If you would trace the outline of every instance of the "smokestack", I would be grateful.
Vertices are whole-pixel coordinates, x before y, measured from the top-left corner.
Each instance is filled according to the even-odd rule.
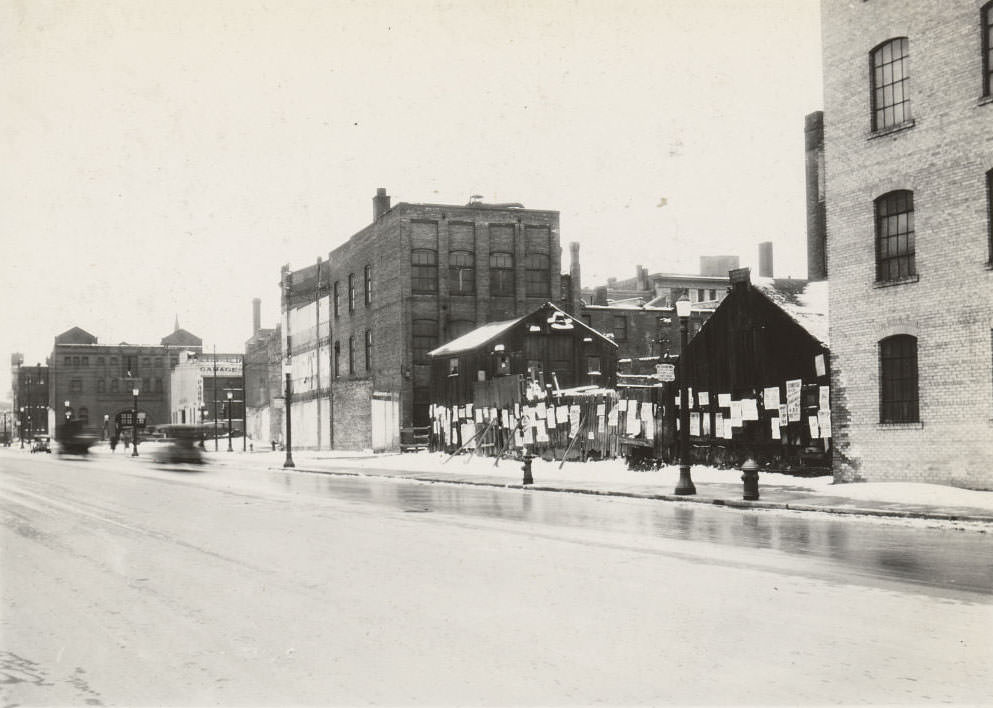
[[[645,290],[649,289],[648,278],[648,272],[646,267],[637,264],[636,269],[637,289],[641,290]]]
[[[581,289],[581,273],[579,256],[580,246],[579,242],[570,242],[570,293],[569,304],[572,309],[572,313],[575,314],[579,312],[579,304]]]
[[[608,303],[608,288],[605,286],[597,286],[594,291],[593,304],[596,305],[606,306]]]
[[[759,243],[759,277],[773,278],[773,243],[768,241]]]
[[[261,329],[261,317],[260,312],[261,298],[253,298],[252,302],[253,306],[253,326],[252,333],[254,337]]]
[[[805,156],[807,251],[807,279],[813,281],[822,281],[827,279],[828,270],[826,244],[827,236],[826,228],[825,193],[824,132],[822,111],[817,111],[805,116]]]
[[[374,222],[379,220],[379,219],[384,213],[390,209],[390,203],[391,199],[387,194],[386,189],[382,187],[377,189],[376,194],[373,199],[374,215]]]

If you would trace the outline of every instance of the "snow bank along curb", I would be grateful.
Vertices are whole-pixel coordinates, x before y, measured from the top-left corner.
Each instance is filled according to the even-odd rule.
[[[993,525],[993,515],[960,514],[932,511],[877,509],[862,507],[841,507],[825,505],[756,501],[661,494],[649,494],[616,490],[604,490],[575,487],[512,483],[458,479],[440,479],[416,474],[404,475],[388,470],[343,471],[297,466],[293,468],[280,467],[269,467],[273,471],[287,471],[353,477],[371,477],[408,480],[429,483],[488,487],[506,489],[528,489],[536,491],[584,494],[594,496],[611,496],[677,502],[685,502],[741,509],[768,509],[823,513],[850,516],[866,516],[988,523]]]

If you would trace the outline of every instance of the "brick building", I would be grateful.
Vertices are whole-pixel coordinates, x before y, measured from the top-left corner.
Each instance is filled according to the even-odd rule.
[[[205,353],[194,351],[183,351],[172,370],[169,382],[170,422],[176,424],[203,424],[214,429],[215,449],[219,448],[216,438],[227,434],[229,419],[231,423],[231,430],[239,433],[245,429],[244,410],[243,355],[232,353]],[[238,445],[244,447],[244,439]]]
[[[370,448],[374,422],[370,417],[373,400],[388,400],[396,402],[401,425],[428,423],[430,364],[427,353],[439,345],[488,322],[521,317],[550,299],[569,313],[578,308],[578,246],[573,245],[573,266],[569,276],[562,276],[558,211],[525,209],[520,204],[487,204],[474,200],[464,205],[398,203],[394,206],[383,188],[373,198],[373,222],[330,252],[327,260],[294,272],[284,267],[281,283],[285,351],[289,352],[293,387],[292,423],[295,447]]]
[[[50,389],[49,404],[60,422],[67,414],[82,424],[84,432],[104,436],[113,434],[114,422],[129,418],[133,407],[132,388],[139,388],[139,419],[147,424],[166,423],[170,421],[169,392],[171,368],[178,363],[181,352],[202,350],[202,340],[177,326],[174,332],[163,338],[158,346],[123,343],[112,345],[99,343],[95,336],[76,326],[55,337],[50,363]]]
[[[23,365],[23,354],[12,354],[11,362],[14,374],[13,379],[13,406],[14,418],[19,424],[18,431],[26,440],[35,435],[49,435],[51,429],[49,399],[50,378],[48,366],[39,363],[33,366]]]
[[[835,479],[876,481],[907,480],[993,489],[993,379],[991,375],[993,328],[993,253],[993,3],[988,0],[876,0],[850,3],[822,1],[824,112],[823,117],[828,276],[830,281],[832,403]]]

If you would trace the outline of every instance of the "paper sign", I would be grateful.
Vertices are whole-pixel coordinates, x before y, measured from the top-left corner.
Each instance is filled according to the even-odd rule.
[[[546,425],[538,425],[535,430],[536,432],[536,442],[542,443],[547,441],[548,443],[549,439]]]
[[[694,398],[692,386],[687,388],[687,394],[688,406],[691,410],[694,406]]]
[[[565,405],[559,405],[556,411],[556,419],[558,424],[564,424],[569,421],[569,406]]]
[[[483,422],[483,416],[484,412],[483,409],[477,408],[475,411],[475,420],[478,424]]]
[[[781,439],[781,433],[779,424],[780,420],[778,417],[770,418],[770,423],[771,435],[772,439],[778,440]]]
[[[616,410],[620,412],[626,412],[628,403],[627,399],[620,399],[617,404]]]
[[[763,408],[767,411],[776,411],[780,404],[779,388],[778,387],[768,387],[763,390]]]
[[[819,425],[817,416],[808,416],[808,422],[810,430],[810,437],[813,439],[820,437]]]
[[[653,420],[653,404],[650,402],[642,402],[641,405],[640,418],[644,421],[648,421]]]
[[[535,414],[537,418],[541,419],[545,419],[546,415],[546,406],[545,402],[541,401],[536,404],[535,409]]]
[[[802,380],[787,380],[786,385],[787,409],[787,418],[788,422],[802,422],[801,411],[801,394]]]
[[[533,444],[534,440],[533,435],[533,430],[531,426],[527,425],[523,430],[523,441],[525,445]]]
[[[637,418],[635,411],[633,408],[626,414],[626,424],[625,433],[630,436],[637,436],[641,431],[641,423]]]
[[[788,422],[787,411],[787,406],[782,403],[779,406],[779,416],[781,426],[785,426]]]
[[[597,416],[597,432],[600,434],[604,434],[606,431],[606,420],[605,416]]]
[[[819,408],[822,410],[830,410],[830,386],[819,386]]]
[[[817,419],[820,430],[820,437],[827,439],[832,437],[830,410],[822,409],[818,411]]]
[[[655,434],[655,424],[653,420],[648,420],[645,425],[645,438],[648,440],[654,440]]]
[[[718,393],[718,401],[719,407],[725,408],[729,408],[731,405],[731,393]]]
[[[749,398],[740,400],[742,420],[755,421],[759,419],[756,399],[751,399]]]
[[[475,436],[476,432],[475,424],[472,422],[463,422],[460,429],[463,446],[468,449],[474,449],[476,446]]]
[[[709,436],[711,431],[711,417],[710,413],[702,413],[702,421],[701,432],[703,436]]]
[[[724,417],[722,412],[718,412],[714,414],[714,435],[717,437],[723,437],[724,429]]]
[[[569,412],[568,416],[569,424],[569,434],[571,438],[578,434],[579,430],[581,415],[580,406],[577,404],[569,407]]]
[[[724,425],[723,438],[728,439],[733,439],[733,427],[731,419],[724,419]]]
[[[619,407],[615,407],[609,411],[607,418],[607,425],[611,427],[616,427],[617,425]]]
[[[705,391],[698,392],[698,401],[700,406],[705,406],[709,405],[709,393]]]
[[[689,430],[691,436],[700,436],[700,416],[698,412],[691,412],[689,419]]]
[[[595,438],[594,432],[591,430],[587,432],[587,439],[590,440],[594,440]]]
[[[596,416],[604,416],[606,413],[606,403],[598,403],[596,407]]]
[[[824,355],[822,354],[817,354],[814,358],[815,370],[816,376],[819,377],[826,375],[826,369]]]
[[[730,419],[732,427],[742,427],[742,416],[741,401],[731,401],[730,406]]]
[[[546,419],[548,427],[551,428],[555,427],[556,423],[556,409],[554,405],[549,405],[546,411]]]

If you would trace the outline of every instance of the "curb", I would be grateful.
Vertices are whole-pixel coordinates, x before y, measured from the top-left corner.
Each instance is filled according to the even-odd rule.
[[[332,470],[301,467],[288,468],[280,467],[268,467],[272,471],[284,471],[289,470],[305,473],[352,477],[370,477],[405,480],[436,484],[445,484],[510,489],[579,494],[594,496],[608,496],[674,502],[684,502],[748,510],[784,510],[802,512],[813,512],[843,516],[869,516],[887,518],[901,518],[984,523],[993,525],[993,515],[954,514],[942,512],[909,511],[861,508],[848,508],[779,502],[748,501],[735,499],[701,498],[690,496],[662,494],[649,494],[611,490],[600,490],[559,486],[525,485],[518,483],[501,484],[493,482],[466,480],[445,480],[422,476],[390,474],[386,471],[361,472]]]

